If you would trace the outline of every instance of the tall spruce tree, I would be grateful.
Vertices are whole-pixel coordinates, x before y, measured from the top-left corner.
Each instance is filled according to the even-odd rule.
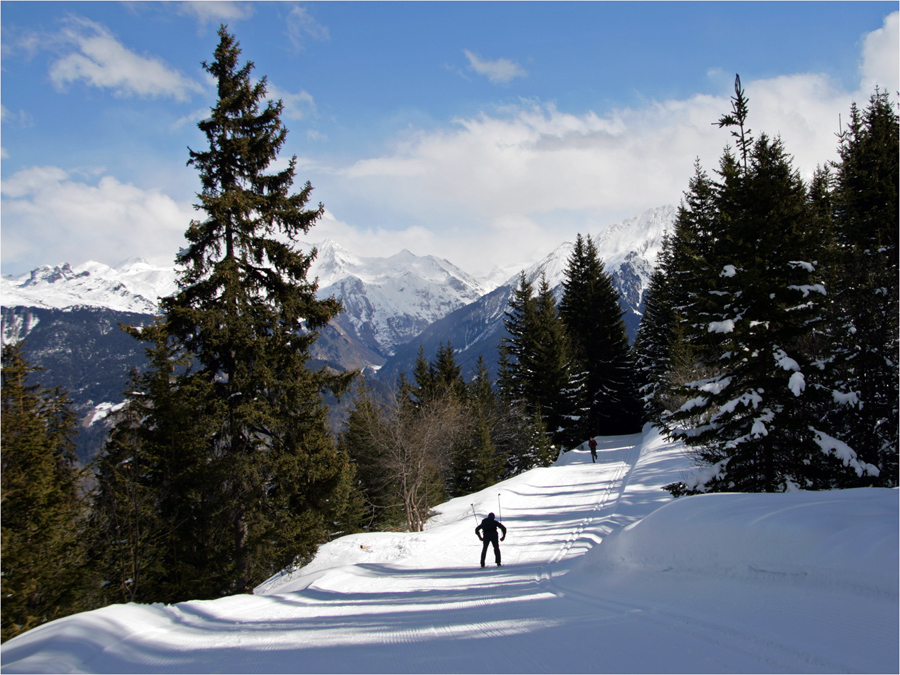
[[[176,390],[197,379],[206,385],[194,387],[196,409],[204,412],[204,422],[214,429],[205,444],[205,455],[194,471],[206,511],[203,526],[225,542],[232,568],[212,595],[247,591],[270,574],[308,556],[340,526],[352,487],[349,460],[338,452],[328,433],[322,390],[343,391],[353,377],[309,369],[309,350],[319,330],[342,309],[337,299],[317,300],[315,282],[305,279],[316,252],[303,253],[294,246],[298,235],[307,233],[324,210],[306,208],[312,188],[309,183],[292,195],[296,157],[283,170],[269,173],[285,141],[286,130],[281,121],[282,102],[265,101],[267,79],[251,82],[252,61],[239,67],[240,47],[223,25],[214,61],[203,66],[217,82],[218,99],[209,117],[197,124],[208,140],[207,150],[190,152],[189,164],[197,168],[202,186],[198,208],[206,217],[192,222],[186,234],[188,244],[176,258],[181,270],[177,293],[162,300],[166,334],[195,362],[195,371],[175,379]]]
[[[465,399],[464,418],[465,428],[454,450],[453,458],[451,495],[456,496],[471,493],[490,486],[505,478],[505,467],[509,452],[516,449],[509,446],[509,432],[514,430],[508,428],[504,404],[494,392],[488,369],[483,357],[479,357],[474,376],[468,385]]]
[[[577,421],[578,392],[572,384],[573,363],[569,339],[559,315],[554,294],[545,275],[542,274],[536,297],[535,316],[531,344],[534,350],[525,358],[528,369],[526,380],[527,397],[541,413],[552,437],[557,445],[564,445],[573,442],[572,430]]]
[[[900,393],[898,389],[898,252],[898,155],[898,114],[886,92],[875,91],[863,112],[853,105],[848,127],[841,135],[839,148],[840,160],[837,164],[834,221],[839,269],[834,293],[836,312],[834,334],[839,375],[835,384],[842,404],[833,416],[863,460],[880,468],[879,484],[896,488],[898,484],[898,425]]]
[[[644,311],[633,348],[636,382],[645,417],[654,424],[660,424],[662,415],[669,407],[667,399],[667,376],[671,369],[670,347],[673,341],[673,331],[675,323],[675,314],[670,295],[671,287],[668,281],[667,273],[671,259],[671,237],[667,235],[663,237],[663,243],[647,288],[644,293]]]
[[[168,337],[165,320],[160,318],[151,326],[126,328],[131,335],[145,342],[149,366],[145,372],[133,375],[125,394],[125,406],[113,415],[114,425],[94,469],[97,488],[92,513],[93,562],[104,578],[104,596],[108,601],[176,602],[188,597],[206,598],[218,596],[234,576],[234,560],[219,515],[227,510],[227,497],[219,488],[222,478],[218,473],[222,465],[210,458],[209,448],[218,430],[213,381],[192,369],[192,364],[179,345]]]
[[[504,326],[509,336],[501,339],[500,350],[499,386],[502,396],[512,403],[521,402],[529,411],[533,411],[533,402],[528,398],[527,383],[530,366],[529,360],[534,350],[534,326],[536,322],[536,302],[533,285],[526,277],[523,270],[509,303],[509,308],[505,313]]]
[[[499,390],[502,399],[513,405],[521,405],[535,428],[545,428],[556,447],[571,442],[572,429],[578,420],[578,401],[579,387],[577,380],[573,383],[571,350],[564,326],[560,319],[553,291],[543,274],[537,292],[523,272],[511,299],[504,324],[509,336],[502,339],[500,347]],[[536,450],[542,457],[550,453],[544,449]],[[528,443],[529,447],[537,448],[543,444]]]
[[[678,409],[686,400],[683,384],[710,377],[718,371],[718,355],[714,349],[716,342],[707,327],[721,311],[724,296],[721,289],[726,260],[718,258],[725,225],[719,216],[718,187],[702,169],[698,162],[677,214],[671,235],[666,238],[645,300],[645,312],[634,349],[646,414],[655,422],[665,425],[665,414]],[[722,164],[723,175],[732,175],[736,166],[733,155],[726,151]]]
[[[611,277],[606,272],[593,241],[578,234],[574,248],[567,265],[558,313],[565,327],[572,354],[572,384],[582,409],[569,437],[569,442],[578,442],[589,436],[632,433],[640,429],[641,413],[634,377],[634,368],[618,296]]]
[[[30,375],[36,371],[24,358],[22,343],[3,346],[2,360],[2,469],[0,473],[2,512],[2,566],[0,586],[3,641],[44,623],[87,608],[86,601],[92,576],[87,566],[84,539],[86,507],[80,496],[80,473],[75,464],[73,437],[77,429],[77,422],[66,394],[58,389],[48,390],[30,382]]]

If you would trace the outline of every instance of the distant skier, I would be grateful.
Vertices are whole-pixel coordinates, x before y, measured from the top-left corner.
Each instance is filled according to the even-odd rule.
[[[494,513],[489,513],[487,517],[476,527],[475,532],[479,539],[483,542],[483,546],[481,556],[481,567],[485,568],[485,559],[489,543],[493,545],[496,565],[501,567],[501,555],[498,540],[498,528],[502,530],[503,534],[499,541],[504,541],[507,530],[501,522],[496,520]]]
[[[592,458],[592,463],[596,462],[597,456],[596,452],[597,444],[596,440],[592,437],[589,441],[589,445],[590,451]]]

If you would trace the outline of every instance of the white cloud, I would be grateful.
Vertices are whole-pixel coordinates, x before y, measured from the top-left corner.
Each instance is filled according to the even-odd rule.
[[[48,263],[70,262],[78,264],[90,259],[113,265],[136,255],[147,257],[162,256],[172,259],[184,243],[183,235],[195,213],[192,205],[179,203],[157,190],[148,191],[106,175],[93,184],[77,181],[66,171],[58,167],[46,166],[22,170],[2,181],[2,255],[4,264],[22,265],[22,261]]]
[[[210,0],[200,0],[176,3],[180,14],[192,16],[198,20],[200,28],[204,29],[209,23],[229,23],[249,18],[253,13],[252,3],[246,2],[237,2]]]
[[[11,124],[22,128],[34,126],[34,117],[29,113],[20,109],[17,113],[10,110],[5,106],[0,105],[0,110],[2,110],[2,124]]]
[[[300,50],[304,49],[307,38],[322,42],[330,41],[330,34],[328,28],[320,23],[309,13],[305,7],[296,6],[291,9],[287,19],[287,33],[289,38],[296,49]]]
[[[655,206],[678,203],[687,187],[696,157],[710,174],[716,170],[724,147],[732,144],[730,134],[713,123],[729,109],[733,78],[711,73],[722,85],[721,95],[652,102],[642,107],[576,114],[559,110],[553,103],[528,101],[457,120],[450,127],[407,133],[381,155],[362,159],[336,173],[337,188],[370,205],[382,222],[425,223],[434,233],[436,250],[468,270],[483,273],[494,265],[520,260],[531,250],[548,250],[579,232],[598,232],[608,224]],[[859,90],[848,93],[826,75],[810,73],[744,82],[750,105],[750,126],[755,135],[780,136],[800,173],[808,179],[818,166],[835,159],[840,115],[846,118],[853,100],[864,107],[876,83],[893,94],[897,89],[897,13],[887,18],[884,28],[863,37]],[[401,226],[397,239],[408,236]],[[390,240],[392,230],[379,234]],[[344,244],[357,251],[349,240]]]
[[[886,17],[882,28],[867,34],[863,41],[861,69],[861,92],[866,95],[866,101],[877,85],[884,91],[894,94],[900,89],[900,78],[898,60],[900,49],[900,13],[894,12]]]
[[[469,50],[462,50],[469,62],[469,69],[488,78],[491,83],[498,84],[507,84],[517,77],[523,77],[528,74],[520,65],[506,58],[502,58],[492,61],[483,59],[479,56]]]
[[[61,89],[73,82],[82,81],[91,86],[111,90],[118,96],[169,97],[179,100],[188,100],[193,93],[204,91],[201,84],[171,68],[158,58],[138,55],[124,47],[104,26],[82,18],[70,18],[58,38],[64,44],[75,47],[76,51],[61,57],[50,67],[50,77],[55,86]]]
[[[316,106],[312,95],[303,90],[297,93],[291,93],[276,86],[269,81],[267,84],[267,98],[274,100],[280,99],[284,105],[283,112],[283,117],[296,120],[302,120],[316,114]]]

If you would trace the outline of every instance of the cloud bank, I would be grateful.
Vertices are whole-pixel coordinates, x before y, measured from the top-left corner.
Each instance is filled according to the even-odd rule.
[[[75,178],[59,167],[45,166],[19,171],[2,182],[2,216],[4,223],[16,223],[14,228],[3,226],[2,261],[25,258],[42,259],[44,264],[79,263],[92,259],[112,265],[134,256],[172,260],[184,242],[183,235],[195,213],[191,205],[178,203],[158,191],[143,189],[104,175],[94,185]]]
[[[495,265],[525,260],[543,254],[578,232],[595,234],[608,224],[656,206],[680,202],[697,158],[708,172],[715,171],[724,148],[732,143],[727,131],[713,124],[730,107],[731,83],[718,96],[700,95],[681,100],[653,101],[642,107],[575,114],[559,110],[553,102],[525,101],[454,120],[453,126],[405,135],[380,155],[361,159],[339,170],[339,191],[365,198],[378,209],[387,210],[396,223],[428,223],[432,250],[411,249],[425,254],[437,250],[464,268],[484,275]],[[849,93],[823,74],[807,73],[743,82],[750,104],[750,125],[755,134],[780,135],[801,174],[808,179],[819,166],[835,159],[840,118],[846,119],[852,102],[864,108],[876,85],[891,92],[897,92],[898,13],[889,16],[882,28],[862,38],[858,90]],[[383,232],[378,248],[398,250],[410,237],[410,231],[400,226]],[[368,241],[372,231],[360,223],[359,241]],[[353,249],[352,236],[342,243]],[[712,71],[710,77],[720,80],[722,75]]]

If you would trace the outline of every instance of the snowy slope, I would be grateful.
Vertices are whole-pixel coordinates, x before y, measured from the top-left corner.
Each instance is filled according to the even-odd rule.
[[[582,449],[565,454],[550,468],[533,470],[484,491],[440,505],[424,533],[355,534],[326,544],[307,568],[269,580],[250,595],[164,606],[118,605],[58,620],[2,645],[3,672],[863,672],[898,672],[898,491],[881,489],[764,495],[716,495],[673,500],[659,488],[690,468],[682,451],[648,430],[645,435],[601,439],[598,464]],[[489,510],[498,513],[510,531],[502,547],[505,566],[479,570],[473,506],[481,517]]]
[[[672,229],[677,213],[676,207],[668,205],[646,210],[638,215],[608,226],[592,238],[606,271],[615,277],[624,269],[626,275],[630,273],[629,267],[641,278],[642,288],[646,288],[658,255],[661,250],[664,234]],[[537,285],[542,274],[546,276],[551,288],[557,288],[562,283],[568,260],[575,244],[570,241],[561,244],[542,259],[529,265],[495,269],[482,283],[489,291],[502,286],[513,288],[518,285],[520,274],[524,271],[528,281]],[[640,293],[633,304],[640,304]]]

